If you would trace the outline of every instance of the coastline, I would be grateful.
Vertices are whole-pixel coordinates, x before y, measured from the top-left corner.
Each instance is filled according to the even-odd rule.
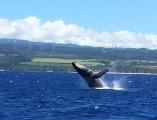
[[[75,71],[68,71],[58,70],[54,70],[42,71],[38,70],[40,71],[36,71],[22,70],[8,70],[0,69],[0,72],[50,72],[48,73],[55,72],[61,72],[74,73],[78,73]],[[127,72],[129,73],[121,72],[109,72],[105,74],[114,74],[112,75],[116,74],[120,74],[118,75],[123,74],[126,75],[124,74],[129,75],[157,75],[157,73],[141,73]]]
[[[157,75],[157,73],[133,73],[129,72],[131,73],[118,72],[109,72],[106,74],[127,74],[130,75],[128,74],[133,75],[135,74],[136,75]]]

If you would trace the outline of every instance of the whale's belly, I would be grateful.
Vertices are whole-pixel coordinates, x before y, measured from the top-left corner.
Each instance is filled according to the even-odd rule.
[[[86,81],[89,87],[92,88],[102,88],[108,86],[102,81],[104,80],[98,79],[96,79],[86,78]]]

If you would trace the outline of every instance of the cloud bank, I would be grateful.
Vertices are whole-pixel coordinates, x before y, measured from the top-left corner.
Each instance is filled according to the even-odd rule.
[[[81,45],[85,45],[99,47],[112,47],[133,48],[142,48],[157,49],[157,35],[131,32],[127,30],[125,30],[114,32],[109,32],[105,31],[99,32],[93,29],[88,29],[72,24],[65,24],[64,21],[60,20],[52,21],[47,21],[43,22],[39,19],[33,16],[32,17],[28,17],[24,19],[12,20],[0,18],[0,37],[3,38],[9,38],[24,39],[34,41],[47,42],[64,43],[71,43]]]

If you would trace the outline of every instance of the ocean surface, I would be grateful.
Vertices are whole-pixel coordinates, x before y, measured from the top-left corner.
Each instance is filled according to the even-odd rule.
[[[4,72],[0,72],[0,120],[157,120],[157,75],[131,74],[107,74],[102,78],[109,87],[110,85],[110,89],[89,89],[86,84],[82,77],[76,73],[60,72]]]

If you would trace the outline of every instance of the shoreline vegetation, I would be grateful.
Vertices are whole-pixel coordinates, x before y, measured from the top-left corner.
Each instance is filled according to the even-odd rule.
[[[110,68],[110,72],[119,74],[124,73],[138,73],[157,74],[157,50],[151,50],[143,48],[139,49],[127,48],[105,48],[97,47],[81,46],[70,44],[65,44],[47,43],[31,42],[26,40],[4,39],[0,39],[0,71],[60,71],[75,72],[71,64],[73,62],[77,62],[86,66],[94,70],[100,71],[107,68]]]

